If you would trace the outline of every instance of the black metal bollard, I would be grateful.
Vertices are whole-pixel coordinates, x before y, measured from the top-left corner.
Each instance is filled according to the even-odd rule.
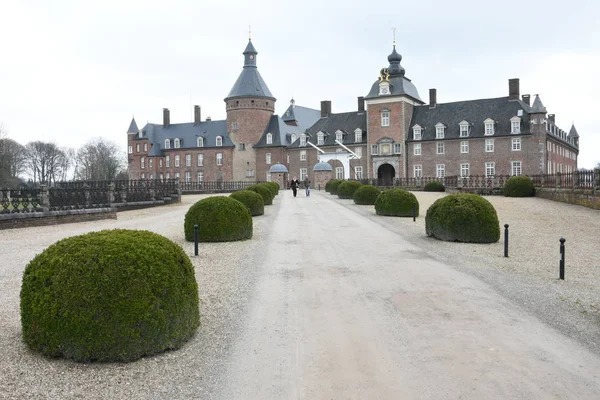
[[[197,256],[198,256],[198,230],[199,228],[197,224],[195,224],[194,227],[194,255]]]
[[[505,229],[504,234],[504,257],[509,257],[508,253],[509,243],[509,229],[508,231],[509,226],[510,225],[506,224],[504,226]]]
[[[416,218],[417,210],[416,212],[417,207],[417,203],[415,202],[413,202],[413,208],[412,212],[413,216],[413,222],[416,222]]]
[[[564,280],[565,274],[565,246],[564,244],[566,240],[564,238],[560,238],[560,254],[559,273],[559,279]]]

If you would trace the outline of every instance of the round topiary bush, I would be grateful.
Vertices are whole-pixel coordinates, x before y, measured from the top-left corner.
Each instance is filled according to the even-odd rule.
[[[381,190],[374,186],[370,185],[362,185],[355,192],[353,197],[355,204],[362,205],[374,205],[377,199],[381,192]]]
[[[200,324],[198,289],[193,266],[182,248],[166,238],[152,232],[119,229],[99,231],[60,240],[35,257],[25,268],[20,296],[21,319],[24,342],[32,349],[51,357],[61,357],[78,361],[126,362],[180,347],[193,336]]]
[[[186,241],[194,241],[194,225],[199,224],[198,237],[200,242],[217,242],[234,241],[246,239],[251,239],[253,231],[252,217],[246,206],[239,201],[229,197],[221,196],[212,196],[199,201],[192,205],[185,215],[184,228]]]
[[[500,237],[500,227],[496,211],[491,203],[479,195],[471,194],[452,194],[436,200],[429,208],[426,215],[426,234],[445,241],[452,241],[476,243],[490,243],[497,242]]]
[[[377,215],[408,217],[412,217],[414,204],[416,204],[416,216],[419,216],[419,204],[415,195],[402,189],[391,189],[382,192],[378,197],[375,203],[375,209]]]
[[[338,187],[337,192],[339,199],[352,199],[356,190],[362,185],[359,181],[351,180],[349,181],[343,181]]]
[[[446,191],[444,186],[441,182],[437,181],[432,181],[427,183],[424,187],[424,191],[431,192],[442,192]]]
[[[332,181],[333,183],[333,179],[331,179],[327,181],[325,185],[325,191],[328,193],[330,193],[330,185]]]
[[[535,192],[533,181],[529,177],[525,176],[513,176],[506,181],[503,191],[505,197],[530,197],[534,196]]]
[[[267,182],[263,185],[265,185],[272,189],[271,190],[273,194],[273,197],[277,196],[279,191],[279,184],[276,182]]]
[[[263,215],[264,213],[264,202],[262,196],[255,192],[250,190],[240,190],[231,194],[230,197],[242,203],[247,207],[249,211],[252,216]]]
[[[336,180],[330,181],[330,188],[329,193],[333,195],[337,195],[338,193],[338,188],[341,183],[345,181],[341,180]]]
[[[255,191],[257,193],[263,197],[263,199],[264,205],[272,205],[273,203],[273,199],[274,197],[272,189],[262,184],[256,184],[248,187],[247,190]]]

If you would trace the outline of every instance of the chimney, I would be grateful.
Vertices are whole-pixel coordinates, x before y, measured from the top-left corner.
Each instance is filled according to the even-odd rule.
[[[519,79],[517,78],[512,78],[514,79],[509,79],[509,100],[518,100],[520,96]]]
[[[170,126],[170,112],[168,108],[163,108],[163,127],[165,127],[165,128]]]
[[[364,107],[364,98],[363,96],[359,96],[358,99],[358,113],[364,113],[365,108]]]
[[[195,105],[194,108],[194,124],[199,124],[201,121],[201,109],[199,105]]]
[[[522,95],[522,101],[529,106],[531,105],[530,102],[530,96],[529,94],[526,94]]]
[[[210,116],[207,116],[206,119],[207,122],[210,122],[212,120]]]
[[[325,118],[329,116],[331,113],[331,101],[321,101],[321,118]]]
[[[430,89],[429,90],[429,107],[435,107],[437,104],[437,90],[434,88]]]
[[[547,115],[549,122],[550,120],[552,124],[555,124],[555,114],[549,114]]]

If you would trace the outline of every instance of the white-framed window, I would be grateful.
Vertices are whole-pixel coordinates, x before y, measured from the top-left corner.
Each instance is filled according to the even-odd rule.
[[[362,141],[362,131],[359,129],[358,128],[355,132],[355,143],[361,143]]]
[[[388,110],[383,110],[381,113],[381,126],[384,127],[390,126],[390,111]]]
[[[180,174],[181,173],[177,172],[175,174],[175,179],[179,180],[180,176]]]
[[[299,145],[302,147],[306,146],[306,143],[307,139],[305,134],[301,134],[300,137],[300,141]]]
[[[289,165],[290,161],[290,157],[289,152],[286,156],[286,163],[288,163]]]
[[[441,142],[439,143],[437,143],[437,154],[444,154],[445,152],[445,143]]]
[[[469,135],[469,124],[467,121],[463,121],[459,124],[460,130],[460,137],[468,137]]]
[[[148,160],[148,165],[151,170],[153,167],[153,160],[154,159],[150,158]]]
[[[413,128],[413,139],[416,140],[422,140],[422,129],[419,125],[415,125]]]
[[[254,177],[255,173],[253,169],[247,169],[246,172],[246,177]]]
[[[511,147],[512,151],[521,151],[521,138],[512,138],[511,143]]]
[[[191,167],[191,163],[192,157],[191,159],[191,154],[186,154],[185,159],[185,166],[189,167],[190,165]]]
[[[128,154],[133,154],[133,147],[134,146],[130,145],[128,147]]]
[[[181,142],[179,138],[175,138],[174,141],[174,148],[176,148],[176,149],[181,147]]]
[[[307,157],[307,153],[306,150],[302,150],[301,152],[300,150],[300,160],[302,161],[306,161]]]
[[[363,178],[363,167],[361,166],[356,166],[355,168],[354,166],[355,175],[355,179],[359,180]]]
[[[221,136],[217,136],[216,139],[216,146],[220,147],[221,146],[223,145],[223,138]]]
[[[165,149],[170,149],[170,141],[169,139],[165,139],[164,146]]]
[[[443,123],[439,123],[435,125],[436,131],[436,139],[444,139],[445,135],[445,125],[441,124]]]
[[[204,138],[202,137],[198,137],[197,140],[197,147],[204,147]]]
[[[470,176],[470,167],[469,163],[461,163],[460,166],[460,176],[464,178]]]
[[[141,174],[141,179],[145,179],[146,178],[146,174],[144,173]]]
[[[164,180],[164,176],[163,173],[161,173],[159,174],[159,178],[162,182]]]
[[[324,143],[324,133],[320,132],[318,132],[317,137],[317,145],[323,145]]]
[[[307,168],[300,168],[300,181],[302,181],[306,178],[307,174]]]
[[[266,175],[266,180],[267,182],[271,182],[272,181],[272,177],[270,172],[267,172]]]
[[[511,134],[519,134],[520,132],[521,122],[521,118],[517,117],[513,117],[510,121],[511,121]]]
[[[180,167],[180,155],[175,155],[175,167]]]
[[[159,160],[159,167],[162,168],[163,166],[163,160],[161,157]]]
[[[343,167],[336,167],[336,171],[335,169],[336,175],[336,179],[344,179],[344,172]]]
[[[373,155],[377,155],[378,153],[378,146],[377,144],[373,144],[372,146],[371,144],[371,154]]]
[[[238,146],[239,151],[244,151],[246,150],[245,145],[245,143],[239,143],[239,148]]]
[[[494,127],[495,121],[489,118],[484,121],[484,127],[485,129],[484,134],[485,136],[489,136],[494,135]]]
[[[185,174],[185,182],[187,183],[191,183],[191,173],[190,171],[186,171]]]
[[[271,164],[271,153],[266,153],[266,164],[269,165]]]
[[[223,165],[223,153],[217,153],[216,156],[216,165]]]
[[[271,133],[267,133],[266,138],[266,144],[272,144],[273,142],[273,135]]]
[[[485,142],[485,152],[494,152],[494,139],[486,139]]]
[[[343,133],[341,132],[336,132],[336,140],[340,142],[343,142]]]
[[[414,165],[413,168],[413,176],[416,178],[421,178],[422,176],[422,165]]]
[[[416,143],[418,144],[414,144],[414,155],[420,155],[422,154],[422,150],[421,143]]]
[[[204,173],[202,172],[198,172],[197,175],[197,183],[202,183],[204,180]]]
[[[202,153],[199,153],[197,156],[197,166],[203,166],[203,160],[204,158]]]
[[[467,141],[461,141],[460,143],[461,153],[465,154],[468,153],[469,153],[469,142]]]
[[[169,169],[170,165],[170,157],[168,154],[165,159],[166,161],[166,167],[168,167]]]
[[[436,177],[439,178],[444,178],[445,176],[445,164],[436,164]]]
[[[486,177],[494,177],[495,175],[495,162],[486,162],[485,165],[485,173]]]
[[[148,150],[148,143],[144,143],[143,146],[144,152],[147,152]]]
[[[141,157],[140,159],[141,165],[141,169],[145,169],[145,157]]]
[[[362,157],[362,147],[355,147],[354,150],[354,152],[358,157]]]
[[[511,175],[514,176],[519,176],[522,174],[521,161],[512,161],[511,164]]]
[[[140,144],[138,144],[140,143],[136,144],[136,153],[139,153],[140,151]]]
[[[237,122],[232,122],[232,130],[236,130],[240,127],[239,126]]]
[[[394,143],[394,154],[401,154],[401,143]]]

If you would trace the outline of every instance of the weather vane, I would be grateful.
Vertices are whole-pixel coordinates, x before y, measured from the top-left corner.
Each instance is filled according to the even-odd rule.
[[[393,34],[393,44],[395,47],[396,43],[396,34],[397,28],[393,27],[392,29],[391,27]]]
[[[251,26],[249,23],[249,40],[251,40]]]

